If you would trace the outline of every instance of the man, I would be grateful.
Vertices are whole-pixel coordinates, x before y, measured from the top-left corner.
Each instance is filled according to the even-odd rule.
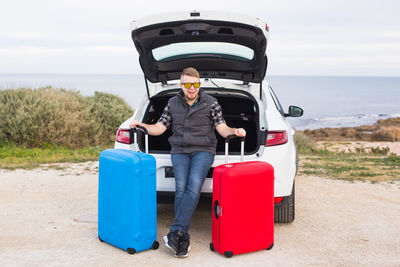
[[[173,166],[175,178],[175,196],[174,211],[175,219],[170,228],[170,232],[164,238],[167,247],[173,250],[175,257],[186,257],[190,248],[190,237],[188,233],[190,222],[198,203],[202,187],[207,174],[214,160],[214,156],[216,152],[217,139],[214,133],[214,128],[223,137],[233,134],[240,136],[246,136],[246,131],[242,128],[237,129],[228,127],[222,116],[222,110],[216,99],[204,93],[200,88],[200,77],[198,71],[193,68],[187,68],[183,70],[180,79],[180,86],[182,90],[175,96],[170,99],[161,116],[157,123],[152,125],[134,121],[129,125],[132,127],[140,126],[145,127],[150,135],[160,135],[166,131],[171,126],[173,134],[169,139],[171,146],[171,159]]]

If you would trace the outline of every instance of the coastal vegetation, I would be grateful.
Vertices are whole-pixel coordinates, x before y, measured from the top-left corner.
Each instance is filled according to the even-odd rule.
[[[391,181],[400,181],[400,156],[395,154],[391,153],[389,147],[374,147],[372,142],[372,147],[368,148],[354,146],[352,142],[344,142],[339,140],[332,142],[316,141],[303,133],[300,132],[295,134],[295,139],[299,153],[299,174],[312,175],[323,177],[340,179],[352,181],[359,180],[374,182]],[[340,149],[333,149],[333,142],[342,145]]]
[[[375,124],[371,125],[366,125],[355,127],[328,128],[324,128],[312,130],[305,130],[303,133],[311,137],[315,140],[331,140],[335,141],[339,140],[343,141],[346,140],[369,141],[390,141],[395,142],[400,141],[400,118],[390,118],[385,120],[378,120]]]
[[[19,168],[31,169],[46,163],[97,161],[101,150],[113,147],[115,134],[120,124],[134,112],[122,98],[110,94],[97,92],[92,96],[83,96],[77,91],[46,87],[34,90],[25,88],[13,90],[0,90],[0,168],[12,169]],[[323,129],[300,131],[295,133],[295,140],[299,154],[299,174],[326,177],[353,181],[360,180],[373,182],[388,181],[400,181],[400,156],[392,153],[388,147],[374,146],[374,141],[400,141],[400,118],[379,121],[371,126],[363,126],[351,128]],[[368,141],[371,146],[358,145],[354,143],[361,140]]]
[[[0,90],[0,168],[12,169],[17,168],[34,168],[44,163],[76,162],[98,160],[99,153],[106,148],[113,147],[116,131],[122,122],[132,115],[133,111],[127,103],[121,98],[111,94],[96,91],[93,96],[82,96],[79,91],[45,87],[37,89],[22,88],[13,90]]]
[[[127,103],[120,97],[107,93],[95,92],[93,96],[83,96],[77,91],[46,87],[34,90],[25,88],[10,90],[0,90],[0,144],[4,146],[10,144],[26,148],[40,148],[53,145],[75,149],[79,149],[90,146],[109,146],[113,144],[116,132],[120,124],[134,113]]]
[[[39,167],[43,164],[62,163],[67,162],[74,163],[79,162],[94,161],[98,160],[100,152],[107,148],[103,146],[94,146],[72,149],[66,146],[46,144],[41,147],[29,148],[13,145],[15,144],[0,145],[0,168],[12,170],[19,168],[26,169],[31,169]]]

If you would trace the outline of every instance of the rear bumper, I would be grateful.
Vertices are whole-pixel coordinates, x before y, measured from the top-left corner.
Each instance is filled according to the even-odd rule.
[[[266,147],[261,146],[259,151],[252,155],[246,155],[244,159],[246,161],[265,161],[273,165],[275,174],[274,193],[274,197],[283,197],[288,196],[291,194],[295,173],[295,157],[290,160],[291,150],[289,143],[279,147]],[[169,193],[174,194],[175,190],[175,179],[172,177],[166,177],[165,168],[173,166],[170,158],[170,154],[153,154],[156,158],[156,164],[157,190],[160,194],[160,196],[167,195]],[[213,190],[213,181],[212,177],[207,177],[202,188],[202,196],[211,195]],[[225,159],[223,155],[216,155],[212,168],[225,163]],[[115,148],[122,149],[132,149],[130,145],[115,142]],[[229,163],[240,162],[240,155],[229,156]]]
[[[168,204],[173,204],[174,202],[174,198],[175,194],[174,192],[158,191],[157,194],[157,203]],[[205,203],[211,207],[212,203],[212,193],[201,193],[200,200],[203,203]],[[276,203],[275,202],[274,207],[279,207],[286,204],[289,198],[289,196],[285,196],[281,202],[280,203]]]

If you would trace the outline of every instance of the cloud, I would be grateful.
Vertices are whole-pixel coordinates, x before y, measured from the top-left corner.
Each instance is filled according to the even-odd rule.
[[[359,0],[347,1],[343,0],[329,1],[306,0],[302,1],[286,1],[250,0],[245,3],[239,0],[233,0],[228,3],[209,0],[191,2],[176,0],[164,1],[96,0],[80,1],[76,0],[62,1],[39,0],[35,1],[9,1],[2,6],[2,15],[0,19],[0,72],[21,72],[118,73],[140,72],[137,57],[137,53],[130,36],[129,24],[132,20],[158,13],[187,10],[216,10],[241,13],[261,18],[267,22],[270,27],[270,37],[267,51],[270,60],[269,71],[275,74],[298,73],[312,75],[335,73],[344,75],[357,73],[364,74],[360,69],[368,69],[368,75],[391,73],[391,75],[400,75],[400,68],[398,56],[400,52],[400,19],[397,13],[400,8],[400,2],[392,0],[381,1],[373,0],[367,2]]]
[[[19,46],[20,47],[24,46],[29,47],[29,46],[46,47],[50,49],[64,47],[70,48],[77,47],[81,47],[101,45],[131,45],[133,48],[133,42],[132,42],[129,34],[125,34],[127,35],[105,32],[106,33],[77,32],[65,32],[54,35],[44,32],[17,32],[13,33],[0,33],[0,37],[2,41],[0,44],[0,48],[13,47]]]

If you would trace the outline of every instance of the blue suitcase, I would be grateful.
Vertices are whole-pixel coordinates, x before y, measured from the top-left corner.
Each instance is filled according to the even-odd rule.
[[[160,244],[156,241],[157,235],[156,169],[156,165],[155,158],[148,154],[121,149],[108,149],[101,152],[99,160],[98,215],[98,236],[100,241],[105,242],[122,249],[131,254],[152,248],[156,250]],[[146,140],[146,151],[147,149],[147,133],[144,129]],[[135,140],[134,145],[136,148],[136,131],[130,131],[135,133]]]

